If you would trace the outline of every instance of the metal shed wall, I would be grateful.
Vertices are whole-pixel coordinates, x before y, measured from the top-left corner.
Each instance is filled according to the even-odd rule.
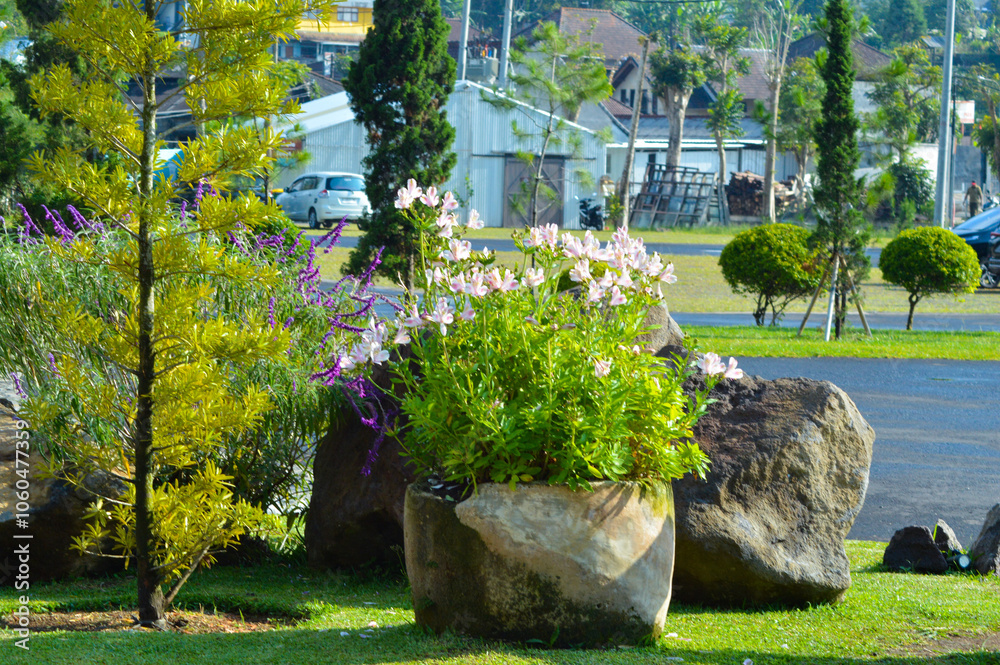
[[[494,94],[488,89],[469,82],[459,81],[445,108],[447,118],[457,131],[453,146],[457,159],[451,177],[441,189],[453,191],[460,200],[468,200],[468,206],[479,211],[488,226],[501,226],[504,207],[504,175],[506,158],[520,150],[529,151],[538,141],[523,141],[513,134],[511,122],[516,119],[520,126],[529,127],[532,119],[543,122],[549,117],[544,112],[522,105],[511,111],[495,107],[483,98]],[[285,172],[277,180],[284,187],[303,173],[314,171],[346,171],[362,173],[361,161],[368,151],[362,127],[351,120],[307,133],[303,148],[313,156],[306,166]],[[579,210],[576,199],[593,196],[600,176],[604,173],[606,149],[604,141],[590,130],[576,126],[582,141],[582,159],[568,161],[563,206],[563,227],[578,228]],[[575,179],[573,172],[581,168],[588,172],[594,183],[586,187]],[[564,150],[549,150],[550,155],[566,154]],[[463,219],[467,211],[463,208],[460,212]]]

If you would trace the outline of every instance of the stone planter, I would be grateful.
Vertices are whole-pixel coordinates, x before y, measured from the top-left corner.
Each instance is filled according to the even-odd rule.
[[[536,483],[520,484],[513,491],[506,485],[480,484],[477,495],[457,504],[432,493],[424,482],[408,486],[405,502],[404,534],[406,567],[412,589],[416,622],[438,633],[449,630],[480,637],[520,641],[537,640],[560,645],[637,642],[657,637],[662,631],[670,599],[674,552],[674,514],[672,492],[668,483],[645,489],[634,483],[597,482],[592,493]]]

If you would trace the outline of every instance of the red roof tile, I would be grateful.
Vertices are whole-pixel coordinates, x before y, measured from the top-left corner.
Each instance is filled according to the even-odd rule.
[[[548,21],[556,23],[561,33],[577,35],[582,41],[596,43],[604,56],[606,65],[610,69],[624,57],[628,55],[640,56],[642,49],[638,38],[647,34],[620,16],[609,10],[564,7],[554,11],[540,21],[529,25],[518,32],[517,36],[528,35],[542,22]]]

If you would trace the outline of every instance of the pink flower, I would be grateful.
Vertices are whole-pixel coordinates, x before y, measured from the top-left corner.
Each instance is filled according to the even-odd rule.
[[[456,221],[454,215],[446,211],[442,211],[435,223],[438,228],[437,237],[452,238],[452,231]]]
[[[410,343],[411,339],[406,328],[404,327],[398,328],[394,337],[393,342],[396,345],[400,345]]]
[[[447,281],[447,275],[441,268],[436,266],[433,271],[429,269],[425,270],[425,278],[428,283],[434,283],[440,285]]]
[[[584,283],[593,279],[589,271],[589,261],[586,259],[582,259],[571,269],[569,274],[570,278],[573,282]]]
[[[598,284],[604,289],[610,288],[614,283],[614,278],[615,276],[613,272],[609,270],[606,270],[602,277],[598,280]]]
[[[606,376],[610,373],[611,365],[611,360],[601,360],[594,358],[595,373],[595,377],[600,378]]]
[[[622,293],[617,285],[612,287],[610,300],[609,304],[612,306],[617,306],[622,305],[627,303],[627,297]]]
[[[664,267],[661,259],[659,253],[654,253],[651,257],[647,258],[640,270],[645,274],[651,277],[657,277],[663,271]]]
[[[421,202],[430,207],[437,207],[439,200],[436,187],[430,186],[420,198]]]
[[[459,204],[453,195],[452,192],[448,191],[444,195],[441,205],[443,210],[448,211],[458,208]]]
[[[535,247],[542,246],[544,242],[541,229],[537,227],[531,227],[524,241],[524,247]]]
[[[413,305],[408,316],[402,320],[402,325],[407,328],[415,328],[422,327],[425,323],[425,321],[419,313],[415,305]]]
[[[582,243],[584,250],[584,254],[589,258],[594,258],[596,254],[600,249],[600,243],[589,229],[587,230]]]
[[[543,269],[539,267],[534,269],[530,268],[526,269],[523,281],[524,285],[529,288],[535,287],[543,283],[545,278]]]
[[[406,209],[410,208],[413,202],[413,197],[409,196],[408,191],[404,188],[397,189],[397,195],[394,206],[398,209]]]
[[[464,321],[473,321],[476,315],[476,313],[472,307],[467,307],[460,315],[460,319]]]
[[[452,292],[456,294],[463,294],[467,292],[468,286],[464,273],[459,273],[451,279],[449,286]]]
[[[446,299],[442,297],[438,299],[437,306],[430,316],[431,321],[439,324],[442,336],[447,334],[447,325],[453,324],[454,318],[453,314],[454,310],[448,304]]]
[[[701,371],[707,375],[724,374],[727,370],[726,366],[722,363],[720,357],[716,354],[712,352],[706,352],[702,358],[697,361],[697,365]]]
[[[624,270],[620,275],[616,276],[615,280],[614,280],[617,285],[623,288],[629,288],[633,286],[633,281],[630,273],[628,270]]]
[[[588,298],[588,302],[592,303],[596,303],[601,301],[605,295],[605,291],[596,281],[591,281],[589,285]]]
[[[586,256],[586,250],[581,240],[569,233],[564,233],[562,237],[563,245],[563,253],[568,258],[582,258]]]
[[[504,276],[499,288],[500,291],[506,293],[517,289],[521,286],[514,274],[507,269],[505,269]]]
[[[486,282],[491,290],[499,290],[503,280],[500,272],[498,268],[494,268],[485,275]]]
[[[744,374],[743,370],[737,368],[737,363],[736,358],[730,357],[728,367],[725,369],[724,376],[729,379],[737,380],[742,378]]]
[[[400,209],[407,209],[412,205],[413,201],[422,196],[422,189],[418,187],[415,180],[411,178],[408,180],[406,188],[397,190],[397,196],[396,207]]]
[[[449,240],[449,249],[455,261],[462,261],[470,258],[472,249],[470,242],[456,239]]]
[[[657,277],[658,280],[665,283],[670,284],[676,283],[677,279],[673,272],[674,268],[672,263],[669,263],[660,273]]]
[[[555,224],[550,224],[545,226],[541,227],[541,233],[543,241],[550,247],[555,247],[558,241],[558,226]]]
[[[470,283],[466,292],[476,297],[483,297],[489,293],[489,288],[486,282],[486,278],[482,273],[476,272],[471,276]]]
[[[484,221],[480,219],[479,213],[475,209],[471,209],[469,213],[469,218],[467,224],[467,228],[475,230],[482,229],[485,225]]]

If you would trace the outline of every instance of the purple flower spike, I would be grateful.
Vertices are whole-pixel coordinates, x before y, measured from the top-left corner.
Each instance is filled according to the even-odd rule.
[[[273,296],[269,301],[268,312],[268,320],[269,324],[272,329],[276,326],[276,322],[274,314],[276,300]]]
[[[9,375],[13,382],[16,393],[23,399],[26,399],[28,396],[21,383],[16,373],[10,371]]]
[[[30,215],[26,209],[22,204],[16,204],[22,215],[26,229],[26,235],[30,236],[32,234],[43,235],[41,230],[35,225]]]

